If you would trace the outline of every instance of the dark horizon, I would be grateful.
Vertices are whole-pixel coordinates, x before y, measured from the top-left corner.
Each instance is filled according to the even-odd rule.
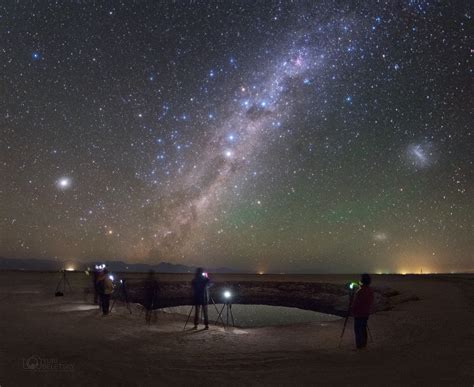
[[[423,275],[446,274],[469,274],[474,272],[474,268],[454,271],[427,271],[420,267],[418,271],[388,271],[354,270],[353,272],[335,271],[317,269],[311,270],[289,270],[269,269],[266,271],[256,271],[248,269],[237,269],[233,267],[207,267],[197,264],[193,266],[163,262],[152,263],[148,262],[128,262],[125,260],[116,259],[112,260],[103,260],[97,259],[82,261],[67,260],[40,258],[16,258],[17,265],[10,264],[10,268],[5,268],[4,260],[10,260],[12,258],[0,257],[0,271],[22,271],[55,272],[63,270],[74,272],[82,272],[88,268],[92,268],[94,264],[105,263],[113,268],[114,272],[123,273],[146,273],[152,268],[156,273],[181,274],[186,274],[193,273],[197,267],[202,267],[210,273],[236,275],[240,274],[257,275],[359,275],[364,272],[376,275]],[[56,267],[47,269],[33,268],[35,262],[29,261],[41,261],[46,265],[56,263]],[[20,262],[25,262],[29,262],[21,268]],[[164,268],[164,271],[160,271],[159,267]],[[124,268],[123,266],[130,266],[130,271],[128,267]],[[116,269],[119,265],[121,269]]]

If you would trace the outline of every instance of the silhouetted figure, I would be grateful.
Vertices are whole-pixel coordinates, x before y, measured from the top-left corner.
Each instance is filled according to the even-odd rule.
[[[92,272],[92,280],[94,292],[94,304],[98,304],[99,300],[99,290],[98,283],[99,271],[97,268],[93,268],[95,269]]]
[[[197,329],[199,322],[199,318],[200,308],[202,308],[204,319],[205,329],[209,329],[208,322],[208,308],[209,294],[208,290],[210,282],[209,278],[207,277],[207,273],[204,272],[202,268],[198,268],[195,273],[195,276],[192,281],[193,299],[193,303],[195,308],[194,325],[194,329]]]
[[[158,296],[159,286],[158,282],[155,277],[155,272],[152,270],[150,270],[147,278],[144,282],[144,306],[146,313],[145,312],[146,323],[149,324],[151,323],[152,313],[157,308],[158,300]]]
[[[374,300],[374,296],[373,291],[370,286],[371,278],[369,274],[362,274],[361,279],[361,286],[354,296],[352,307],[352,314],[354,317],[354,330],[357,349],[365,348],[367,344],[367,324],[369,316],[371,312]]]
[[[98,288],[103,316],[108,315],[111,295],[113,291],[113,283],[109,276],[107,268],[105,269],[99,274],[97,284],[98,282]]]

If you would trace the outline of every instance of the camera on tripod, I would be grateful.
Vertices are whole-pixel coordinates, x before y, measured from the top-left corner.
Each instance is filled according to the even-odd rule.
[[[355,292],[360,286],[361,285],[357,282],[353,281],[346,283],[344,287],[351,292]]]

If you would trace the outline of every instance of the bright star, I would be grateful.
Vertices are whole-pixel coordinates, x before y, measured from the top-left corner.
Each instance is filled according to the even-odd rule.
[[[71,179],[67,177],[61,177],[57,182],[57,187],[60,189],[64,190],[70,188],[71,184]]]

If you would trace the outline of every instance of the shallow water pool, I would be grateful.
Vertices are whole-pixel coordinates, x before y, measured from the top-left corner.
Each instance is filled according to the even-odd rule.
[[[333,315],[327,314],[295,308],[276,306],[260,305],[252,305],[234,304],[230,307],[234,318],[235,326],[245,328],[297,324],[315,322],[327,322],[339,320],[341,317]],[[208,308],[209,312],[209,322],[213,325],[216,321],[219,313],[222,309],[222,320],[227,324],[227,309],[221,304],[214,305],[210,304]],[[188,316],[192,306],[178,306],[161,309],[165,312],[178,314]],[[188,323],[192,326],[194,315],[194,310]],[[231,324],[231,317],[229,312],[229,324]],[[221,319],[218,323],[222,324]]]

